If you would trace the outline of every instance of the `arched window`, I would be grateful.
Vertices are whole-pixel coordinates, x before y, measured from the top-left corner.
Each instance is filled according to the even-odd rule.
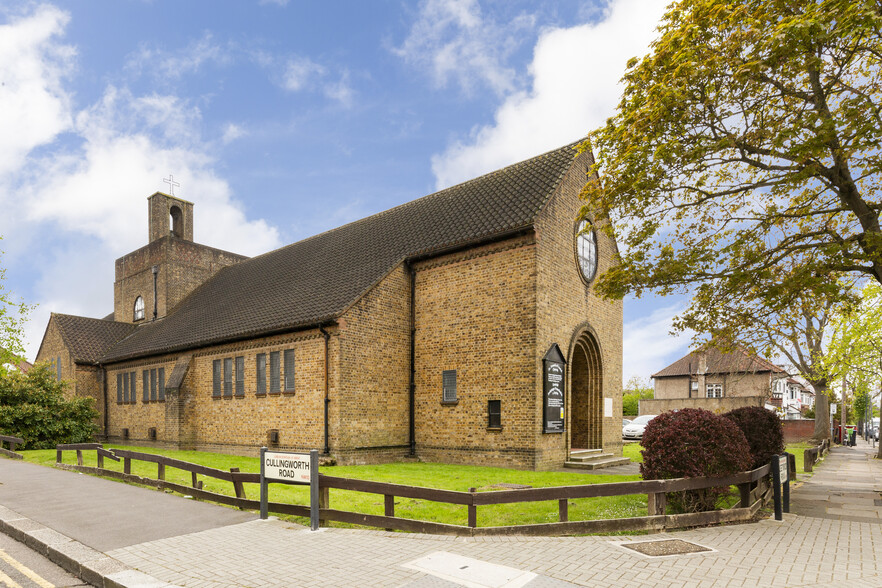
[[[145,307],[143,299],[141,296],[138,296],[135,301],[134,308],[134,321],[143,320],[145,317]]]
[[[177,206],[173,205],[170,209],[170,221],[171,231],[176,237],[183,238],[183,217],[181,209]]]

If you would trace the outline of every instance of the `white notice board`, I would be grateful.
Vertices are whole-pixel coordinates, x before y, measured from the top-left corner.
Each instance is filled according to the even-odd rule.
[[[264,475],[266,479],[282,480],[308,484],[310,483],[310,455],[308,454],[273,452],[266,451],[263,459]]]

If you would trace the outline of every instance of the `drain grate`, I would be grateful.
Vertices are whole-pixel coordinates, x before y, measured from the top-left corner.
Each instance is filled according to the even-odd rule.
[[[622,547],[636,551],[644,555],[652,557],[679,555],[694,553],[713,551],[712,549],[682,540],[678,539],[665,540],[640,542],[620,543]]]

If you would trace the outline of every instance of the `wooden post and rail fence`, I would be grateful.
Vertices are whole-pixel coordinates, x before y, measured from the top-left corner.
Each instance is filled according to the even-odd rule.
[[[25,444],[25,441],[18,437],[4,435],[0,435],[0,454],[1,454],[14,459],[23,459],[23,455],[15,452],[16,446]],[[3,442],[9,445],[8,450],[3,446]]]
[[[319,474],[319,511],[322,524],[332,521],[403,531],[452,535],[507,535],[511,534],[554,535],[624,531],[652,531],[751,520],[770,499],[772,492],[769,483],[770,465],[765,465],[754,470],[720,478],[686,478],[480,492],[471,489],[467,492],[426,488]],[[198,498],[244,509],[260,509],[260,500],[247,499],[244,484],[260,484],[260,474],[241,472],[236,468],[221,470],[162,456],[120,449],[106,450],[99,443],[57,445],[57,467],[99,475],[178,492]],[[478,527],[478,510],[481,506],[556,500],[559,522],[510,526]],[[569,521],[568,502],[575,499],[631,495],[647,495],[647,516],[614,519]],[[739,490],[739,503],[730,509],[684,514],[665,514],[666,493],[736,485]],[[466,506],[467,526],[395,517],[395,498],[407,498]],[[384,515],[377,515],[331,509],[330,488],[383,495],[384,499]],[[270,502],[268,510],[282,514],[310,517],[310,506]],[[232,483],[234,496],[204,490],[200,476]],[[131,474],[133,461],[153,463],[157,466],[156,479]],[[166,468],[174,468],[190,473],[190,486],[166,480]],[[98,467],[84,466],[83,451],[96,451]],[[104,468],[104,459],[123,462],[123,472]],[[64,451],[76,451],[77,465],[63,464]]]

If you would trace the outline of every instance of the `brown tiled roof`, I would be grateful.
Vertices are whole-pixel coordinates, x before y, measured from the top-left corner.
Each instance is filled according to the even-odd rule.
[[[785,370],[764,359],[752,354],[741,347],[737,347],[729,353],[725,353],[715,348],[711,348],[706,353],[707,365],[706,374],[747,373],[767,372],[785,374]],[[652,378],[686,376],[697,374],[699,370],[700,352],[693,352],[651,376]]]
[[[575,161],[574,143],[547,153],[248,260],[222,269],[187,297],[165,319],[143,325],[104,356],[103,361],[113,361],[180,350],[315,325],[335,318],[403,260],[485,241],[531,227],[539,213]]]
[[[54,319],[63,339],[75,362],[80,363],[95,363],[116,343],[134,331],[136,327],[132,324],[72,315],[52,313]]]

